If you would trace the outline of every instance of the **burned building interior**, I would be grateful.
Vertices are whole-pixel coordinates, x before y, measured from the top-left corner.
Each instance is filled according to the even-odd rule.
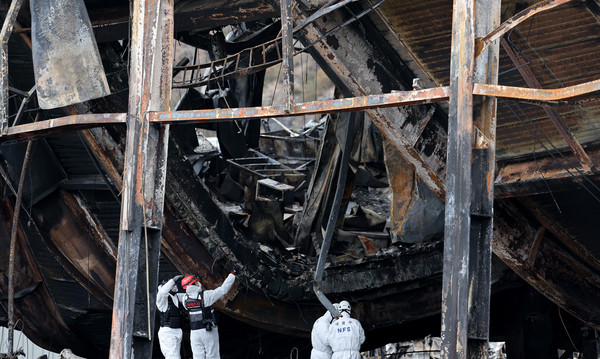
[[[65,347],[85,358],[162,357],[157,347],[155,298],[158,283],[179,273],[202,275],[204,287],[216,288],[234,267],[239,277],[231,292],[217,304],[222,358],[288,358],[296,347],[298,358],[309,358],[311,325],[333,301],[348,300],[366,332],[365,352],[389,343],[441,335],[443,358],[486,357],[482,346],[489,341],[505,341],[507,358],[571,358],[575,352],[599,358],[597,331],[600,327],[600,236],[593,225],[600,217],[600,37],[600,2],[596,0],[418,0],[2,0],[0,139],[1,204],[0,217],[0,325],[19,328],[37,345],[58,352]],[[323,96],[307,96],[307,58],[336,88]],[[266,72],[275,74],[275,88],[267,86]]]

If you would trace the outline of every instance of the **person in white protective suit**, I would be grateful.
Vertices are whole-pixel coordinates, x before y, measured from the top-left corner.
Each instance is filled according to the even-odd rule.
[[[332,355],[332,350],[327,341],[329,327],[333,319],[332,314],[328,311],[326,311],[325,314],[318,318],[313,325],[311,333],[311,339],[312,347],[310,359],[330,359]],[[339,310],[337,302],[336,304],[335,302],[334,307]]]
[[[183,296],[183,293],[178,293],[178,281],[184,276],[178,275],[167,281],[158,287],[156,302],[160,317],[160,327],[158,331],[158,336],[160,348],[162,353],[166,359],[180,359],[180,352],[182,337],[182,328],[181,330],[182,320],[181,309],[179,296]]]
[[[328,343],[332,349],[332,359],[361,359],[360,347],[365,340],[365,336],[363,328],[359,321],[350,317],[351,308],[349,303],[346,301],[341,301],[339,304],[339,309],[342,316],[334,320],[331,324],[328,331]]]
[[[182,278],[182,286],[187,291],[183,299],[184,307],[189,312],[190,330],[190,341],[193,355],[193,359],[220,359],[219,340],[218,331],[212,306],[215,302],[224,296],[231,288],[235,280],[235,270],[233,270],[219,287],[213,290],[203,290],[198,277],[192,275]]]

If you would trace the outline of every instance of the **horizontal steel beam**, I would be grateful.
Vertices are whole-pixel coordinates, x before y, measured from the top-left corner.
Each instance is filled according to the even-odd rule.
[[[331,100],[315,101],[296,104],[290,113],[286,112],[283,105],[239,108],[180,111],[148,112],[150,122],[166,124],[196,123],[277,117],[281,117],[354,111],[388,107],[397,107],[445,101],[449,99],[449,86],[411,91],[400,91],[389,93]],[[75,115],[10,127],[7,134],[4,138],[19,138],[24,139],[58,132],[60,128],[88,128],[111,124],[125,124],[127,114],[121,113],[108,113],[106,114],[97,114]],[[473,89],[473,95],[501,97],[537,101],[552,101],[561,100],[591,93],[600,90],[600,79],[585,83],[557,89],[537,89],[475,83]]]

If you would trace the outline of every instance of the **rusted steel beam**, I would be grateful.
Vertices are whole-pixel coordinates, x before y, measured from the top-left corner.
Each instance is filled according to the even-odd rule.
[[[470,213],[469,274],[469,295],[467,336],[468,340],[467,354],[469,358],[474,359],[486,358],[488,354],[491,298],[492,271],[493,208],[494,194],[495,150],[497,111],[497,99],[493,97],[479,97],[475,99],[473,126],[476,126],[476,135],[472,153],[471,178],[472,193]],[[501,12],[501,3],[497,1],[483,0],[475,0],[475,11],[474,32],[476,36],[487,33],[500,24]],[[496,42],[486,50],[480,57],[475,60],[474,75],[474,82],[497,84],[498,80],[499,46]]]
[[[600,79],[581,84],[555,89],[537,89],[498,85],[484,84],[478,83],[474,84],[473,92],[475,95],[490,96],[538,101],[552,101],[561,100],[587,94],[593,92],[600,90]]]
[[[400,91],[378,95],[372,95],[332,100],[307,102],[296,104],[292,113],[286,113],[282,105],[261,107],[163,112],[152,112],[148,114],[150,122],[167,124],[178,123],[197,123],[235,120],[240,119],[254,119],[300,115],[333,113],[338,112],[355,111],[391,107],[396,107],[438,102],[448,100],[449,86],[412,91]],[[600,80],[594,80],[585,83],[557,89],[537,89],[477,83],[473,84],[473,95],[489,96],[537,101],[555,101],[583,95],[600,90]],[[108,114],[92,114],[68,116],[49,120],[15,126],[8,129],[7,137],[25,139],[57,132],[64,128],[83,128],[96,127],[108,124],[125,124],[126,114],[120,113],[110,113]],[[380,123],[390,135],[397,132],[392,124]],[[443,194],[443,186],[438,185],[434,186],[436,194]],[[433,185],[440,180],[433,180],[427,185]]]
[[[158,274],[166,166],[169,127],[152,125],[148,120],[147,111],[169,110],[173,54],[173,0],[136,0],[132,6],[132,37],[129,86],[129,104],[127,118],[126,146],[118,253],[117,271],[109,358],[113,359],[139,357],[151,357],[155,315],[155,302]]]
[[[28,141],[26,149],[17,190],[14,214],[13,212],[12,227],[10,237],[9,257],[8,276],[8,306],[7,310],[8,320],[8,353],[11,357],[13,354],[13,348],[14,328],[15,324],[14,317],[14,275],[16,248],[17,234],[19,223],[19,219],[22,202],[24,183],[31,156],[33,141]]]
[[[315,101],[296,104],[293,108],[293,113],[286,113],[283,105],[257,107],[222,109],[163,112],[155,112],[149,114],[151,122],[170,123],[181,123],[204,122],[239,119],[255,119],[298,115],[321,114],[354,111],[384,107],[394,107],[444,101],[448,99],[448,86],[430,89],[411,91],[401,91],[385,94],[321,101]]]
[[[9,108],[8,107],[8,88],[9,84],[8,71],[8,42],[11,34],[18,14],[24,0],[13,0],[4,20],[2,28],[0,31],[0,71],[2,72],[0,75],[0,136],[5,135],[8,127]]]
[[[557,110],[547,105],[542,105],[543,108],[564,139],[583,167],[585,171],[588,171],[595,166],[579,142],[569,128]],[[503,48],[509,56],[511,60],[529,87],[538,89],[542,87],[535,75],[522,55],[516,52],[506,39],[502,39],[501,44]]]
[[[95,127],[104,125],[115,124],[125,124],[126,118],[126,114],[122,113],[109,113],[105,114],[94,114],[74,115],[66,116],[48,120],[13,126],[9,127],[6,134],[7,137],[15,137],[21,139],[26,139],[38,136],[46,135],[54,133],[66,128],[71,129]]]
[[[400,91],[378,95],[372,95],[332,100],[307,102],[296,104],[292,113],[286,113],[282,105],[259,107],[165,112],[161,111],[148,113],[149,121],[163,124],[182,123],[197,123],[235,120],[240,119],[258,119],[262,118],[355,111],[392,107],[396,107],[438,102],[448,100],[449,86],[412,91]],[[555,101],[583,95],[600,90],[600,80],[595,80],[585,83],[557,89],[539,89],[476,83],[472,86],[474,95],[520,99],[536,101]],[[7,137],[25,139],[57,132],[65,128],[87,128],[110,124],[124,124],[126,120],[126,114],[120,113],[110,113],[106,114],[91,114],[67,116],[49,120],[15,126],[8,129]],[[397,134],[393,124],[379,123],[387,129],[385,133],[389,133],[393,142],[392,134]],[[440,181],[435,179],[427,185],[434,185],[436,195],[443,194],[443,186],[434,184]],[[406,150],[410,152],[408,147],[413,147],[408,144]]]
[[[484,49],[522,22],[540,12],[545,11],[566,3],[573,1],[574,0],[544,0],[533,5],[513,16],[504,22],[494,30],[482,37],[477,37],[475,45],[475,57],[479,56]]]
[[[557,159],[550,156],[520,162],[500,164],[495,179],[495,198],[506,198],[560,191],[570,189],[578,185],[579,182],[583,180],[581,175],[594,176],[599,176],[600,172],[596,170],[588,172],[584,171],[578,159],[573,154],[566,154]],[[600,163],[600,148],[596,148],[588,149],[587,152],[593,162]]]
[[[442,342],[441,359],[467,359],[467,338],[469,286],[470,231],[472,136],[473,107],[474,45],[474,8],[475,0],[454,0],[451,50],[450,83],[446,177],[446,197],[444,239],[444,254],[443,271],[441,336]]]

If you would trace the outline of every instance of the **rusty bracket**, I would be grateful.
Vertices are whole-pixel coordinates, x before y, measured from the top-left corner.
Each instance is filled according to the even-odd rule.
[[[479,128],[475,127],[474,128],[473,148],[476,149],[485,149],[490,148],[492,142]]]

